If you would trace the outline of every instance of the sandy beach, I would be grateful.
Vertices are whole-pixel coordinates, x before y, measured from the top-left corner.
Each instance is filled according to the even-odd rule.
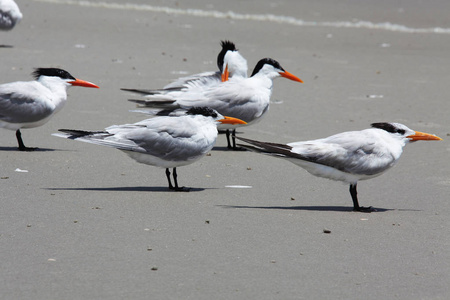
[[[128,4],[117,1],[16,0],[25,17],[11,32],[0,32],[1,83],[32,79],[30,73],[37,67],[60,67],[79,78],[96,83],[101,89],[70,88],[68,104],[45,126],[21,131],[26,145],[40,149],[32,153],[17,152],[14,131],[0,130],[1,189],[0,232],[0,299],[448,299],[450,276],[450,116],[450,36],[449,1],[412,1],[401,3],[390,1],[260,1],[159,1],[129,0]],[[193,188],[189,193],[168,192],[164,169],[138,164],[118,150],[52,137],[59,128],[99,130],[114,124],[135,123],[146,116],[128,111],[136,107],[126,99],[135,97],[119,88],[160,88],[180,76],[215,70],[221,40],[231,39],[248,62],[250,72],[261,57],[275,58],[286,70],[305,80],[302,84],[280,78],[275,79],[270,110],[260,123],[239,130],[239,135],[252,139],[284,143],[320,138],[344,131],[366,129],[374,122],[400,122],[417,131],[433,133],[445,140],[438,142],[418,142],[407,146],[397,166],[382,176],[358,184],[360,205],[376,207],[377,211],[369,214],[352,212],[352,201],[346,184],[315,177],[289,162],[253,153],[226,151],[226,137],[220,134],[211,155],[194,164],[178,169],[179,184]]]

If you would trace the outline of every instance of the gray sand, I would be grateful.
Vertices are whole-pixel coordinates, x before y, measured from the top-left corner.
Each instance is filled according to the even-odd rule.
[[[372,25],[361,28],[339,28],[337,24],[309,23],[303,26],[253,17],[239,19],[243,15],[270,14],[317,22],[355,21],[388,22],[412,28],[450,28],[448,1],[406,1],[403,6],[386,1],[345,1],[338,5],[333,1],[296,1],[272,2],[210,1],[206,5],[193,1],[154,1],[151,7],[168,7],[179,10],[170,13],[154,11],[142,0],[134,0],[134,9],[121,6],[112,9],[113,0],[98,6],[19,0],[24,20],[11,32],[0,32],[0,44],[13,46],[0,48],[1,83],[32,79],[29,75],[34,67],[62,67],[76,77],[97,83],[102,89],[70,88],[67,106],[45,126],[23,131],[25,145],[41,147],[41,151],[26,153],[15,151],[16,141],[13,131],[0,130],[1,183],[0,240],[0,299],[446,299],[450,293],[450,188],[449,161],[450,34],[407,32],[394,26],[379,30]],[[241,130],[242,136],[266,141],[287,142],[325,137],[342,131],[365,129],[374,121],[399,121],[416,130],[433,133],[443,138],[443,142],[418,142],[408,146],[398,165],[383,176],[359,184],[360,205],[377,207],[378,212],[367,214],[351,212],[352,202],[346,185],[314,177],[289,162],[251,153],[225,151],[225,136],[219,136],[215,149],[198,163],[178,169],[180,184],[195,188],[189,193],[167,192],[164,170],[136,163],[117,150],[51,137],[60,128],[98,130],[110,125],[136,122],[146,117],[127,111],[134,108],[120,88],[158,88],[183,75],[216,69],[215,62],[221,38],[233,40],[252,68],[261,57],[272,57],[279,61],[284,68],[306,81],[302,84],[276,78],[270,111],[259,124]],[[240,14],[222,18],[211,13],[201,16],[189,8]],[[252,188],[228,188],[231,184]]]

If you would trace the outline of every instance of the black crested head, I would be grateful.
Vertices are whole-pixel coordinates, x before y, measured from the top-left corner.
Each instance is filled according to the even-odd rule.
[[[261,59],[256,65],[251,76],[253,76],[259,72],[264,66],[266,64],[272,65],[275,68],[280,70],[285,71],[277,61],[273,59],[269,58],[263,58],[265,59]]]
[[[32,76],[34,76],[36,80],[41,76],[46,76],[59,77],[63,79],[68,79],[77,80],[70,73],[64,70],[57,68],[36,68],[34,72],[33,71]]]
[[[229,51],[236,51],[239,49],[236,49],[235,44],[232,42],[228,40],[223,40],[225,41],[221,41],[222,50]]]
[[[234,43],[230,41],[226,40],[225,41],[221,41],[221,43],[222,49],[217,58],[217,63],[218,67],[221,72],[223,71],[223,66],[225,54],[229,51],[238,51],[236,48]]]
[[[402,135],[406,133],[405,129],[401,128],[399,128],[393,124],[391,123],[384,122],[381,122],[377,123],[373,123],[370,125],[374,128],[376,128],[384,130],[390,133],[397,133]]]
[[[191,115],[203,115],[203,116],[216,118],[218,116],[217,112],[213,109],[209,107],[191,107],[186,113],[186,114]]]

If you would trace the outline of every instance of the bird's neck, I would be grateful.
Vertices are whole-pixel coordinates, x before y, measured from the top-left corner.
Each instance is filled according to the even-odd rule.
[[[67,99],[67,89],[70,85],[66,82],[61,80],[58,78],[45,77],[40,79],[39,82],[50,91],[52,95],[51,100],[53,102],[56,107],[56,111],[57,111],[62,108],[62,107]]]
[[[270,76],[259,74],[257,74],[251,77],[250,78],[256,82],[258,83],[255,85],[259,87],[257,88],[266,88],[272,90],[273,82],[273,78],[269,77]]]

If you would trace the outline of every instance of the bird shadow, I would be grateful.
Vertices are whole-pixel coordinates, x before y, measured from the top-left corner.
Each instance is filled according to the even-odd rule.
[[[212,149],[214,151],[218,151],[235,152],[244,152],[248,151],[248,150],[242,147],[238,147],[234,149],[232,147],[231,149],[226,146],[217,146]]]
[[[13,46],[11,45],[0,44],[0,48],[13,48]]]
[[[226,146],[216,146],[215,148],[214,146],[212,150],[215,151],[232,151],[232,149],[231,149]]]
[[[220,207],[224,208],[247,209],[255,209],[278,210],[282,210],[315,211],[323,211],[346,212],[353,212],[353,208],[348,206],[250,206],[228,205],[217,205]],[[362,213],[376,213],[396,210],[403,211],[415,211],[417,210],[401,209],[390,209],[373,207],[373,210],[366,212]]]
[[[137,186],[132,186],[128,187],[116,187],[94,188],[45,188],[46,190],[57,191],[115,191],[128,192],[132,191],[137,192],[176,192],[172,190],[171,190],[167,187],[157,187]],[[199,192],[205,190],[205,188],[188,188],[189,190],[185,192]]]
[[[31,151],[21,151],[17,148],[19,147],[0,147],[0,151],[9,151],[26,152],[42,152],[59,151],[63,151],[59,149],[43,148],[37,148]]]

